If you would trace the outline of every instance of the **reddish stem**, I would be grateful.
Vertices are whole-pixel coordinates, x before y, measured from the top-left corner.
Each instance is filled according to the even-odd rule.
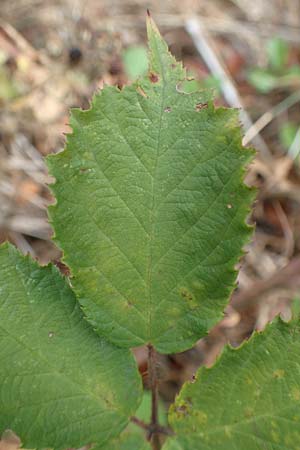
[[[158,421],[158,389],[157,370],[156,372],[157,364],[157,354],[153,346],[150,343],[148,346],[148,367],[149,381],[151,392],[151,421],[150,426],[151,430],[149,434],[148,438],[151,444],[153,450],[160,450],[161,447],[158,430],[159,426]]]

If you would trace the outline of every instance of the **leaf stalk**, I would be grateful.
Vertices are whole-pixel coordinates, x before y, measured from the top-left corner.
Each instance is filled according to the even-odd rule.
[[[158,390],[157,367],[157,353],[154,347],[150,344],[148,344],[148,369],[149,381],[151,392],[151,420],[150,425],[151,429],[149,430],[148,439],[151,443],[152,449],[155,450],[161,450],[161,445],[159,435],[157,431],[158,421]]]

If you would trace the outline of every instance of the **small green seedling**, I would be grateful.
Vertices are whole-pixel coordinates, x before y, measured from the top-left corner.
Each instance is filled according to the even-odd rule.
[[[280,38],[273,38],[266,43],[266,51],[268,60],[268,64],[267,68],[254,68],[248,71],[248,80],[256,89],[262,93],[267,93],[275,89],[282,88],[288,88],[299,87],[300,83],[300,66],[296,64],[294,65],[289,65],[288,60],[289,48],[286,42]]]

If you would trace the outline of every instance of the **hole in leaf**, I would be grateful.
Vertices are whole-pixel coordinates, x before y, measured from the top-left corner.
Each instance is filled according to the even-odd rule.
[[[139,86],[137,88],[137,92],[142,96],[145,98],[149,98],[148,97],[144,90]]]

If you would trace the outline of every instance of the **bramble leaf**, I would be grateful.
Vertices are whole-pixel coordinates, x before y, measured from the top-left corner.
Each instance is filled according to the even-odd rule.
[[[140,380],[133,357],[127,350],[114,347],[98,336],[84,318],[70,288],[54,266],[40,267],[29,258],[24,258],[12,246],[4,245],[0,252],[0,435],[6,429],[12,429],[21,439],[24,446],[28,448],[49,448],[60,449],[70,447],[79,447],[85,444],[96,442],[99,447],[109,439],[118,436],[125,427],[140,402],[141,390]]]
[[[226,348],[214,367],[209,369],[201,368],[195,382],[186,384],[177,398],[169,413],[170,423],[177,435],[165,444],[164,450],[225,450],[240,449],[255,450],[259,449],[278,450],[296,449],[299,445],[300,437],[300,326],[299,319],[297,325],[287,324],[277,320],[262,334],[258,334],[253,337],[239,349]]]
[[[145,437],[141,430],[132,430],[132,426],[129,430],[125,430],[119,437],[109,441],[103,448],[103,450],[151,450],[151,445],[147,442]],[[98,450],[98,448],[94,448],[91,450]]]
[[[151,445],[146,439],[146,432],[141,428],[134,423],[130,423],[127,427],[121,434],[119,437],[111,440],[103,447],[103,450],[151,450]],[[150,423],[151,417],[151,395],[150,391],[144,391],[143,397],[139,407],[134,416],[141,420],[145,423]],[[159,402],[159,421],[160,425],[167,425],[167,412],[162,402]],[[97,446],[90,450],[98,450]]]
[[[73,133],[68,136],[66,150],[47,159],[50,172],[57,180],[51,187],[58,203],[50,208],[50,216],[56,235],[55,240],[64,253],[64,260],[71,270],[74,289],[88,319],[99,333],[120,346],[131,347],[151,342],[161,353],[174,352],[189,348],[219,320],[236,280],[235,266],[241,255],[241,248],[251,233],[244,221],[254,194],[242,183],[245,165],[251,160],[252,151],[242,148],[237,111],[221,108],[215,109],[208,90],[185,94],[182,87],[186,72],[169,52],[153,21],[148,18],[149,58],[149,74],[138,82],[121,90],[115,87],[106,87],[94,97],[89,111],[73,110],[71,118]]]

